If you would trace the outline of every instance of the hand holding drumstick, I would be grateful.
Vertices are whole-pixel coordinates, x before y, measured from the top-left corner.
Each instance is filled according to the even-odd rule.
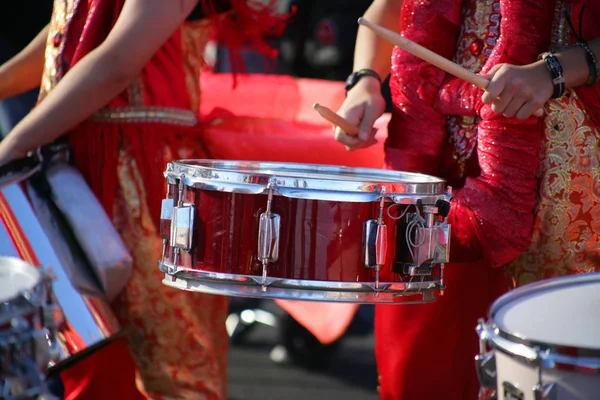
[[[493,111],[503,114],[508,117],[516,116],[524,119],[532,115],[539,116],[543,115],[542,105],[550,98],[552,91],[552,84],[544,74],[545,66],[538,63],[526,66],[516,66],[505,64],[500,64],[496,66],[485,76],[475,74],[390,30],[361,18],[359,23],[387,41],[455,76],[486,91],[481,98],[487,104],[491,104]],[[348,97],[339,112],[343,116],[335,115],[330,109],[327,116],[317,108],[320,113],[334,125],[335,138],[350,150],[368,146],[373,143],[373,133],[370,128],[376,119],[384,112],[384,101],[381,96],[379,84],[374,79],[364,79],[358,83],[358,87],[349,92]],[[510,86],[506,83],[511,80],[512,75],[512,81],[518,80],[527,81],[530,88],[535,87],[534,95],[528,97],[519,92],[515,85]],[[359,125],[359,135],[354,134],[354,130],[338,122],[340,117],[353,126]]]
[[[496,112],[501,112],[510,117],[515,115],[520,118],[524,119],[532,115],[539,117],[543,115],[543,110],[526,103],[519,103],[515,95],[515,101],[508,103],[505,97],[503,99],[498,95],[503,94],[503,82],[497,82],[493,80],[494,74],[501,70],[502,66],[497,66],[492,69],[488,75],[492,81],[483,76],[473,73],[445,58],[427,49],[392,31],[371,22],[363,18],[359,18],[358,23],[370,29],[382,38],[421,59],[457,77],[482,89],[487,92],[483,95],[483,101],[488,104],[493,104],[492,109]],[[512,67],[515,68],[527,68],[525,67]],[[492,83],[495,87],[490,87]]]
[[[359,137],[360,133],[359,126],[353,124],[330,109],[317,103],[312,106],[323,118],[332,123],[337,140],[342,133],[348,136],[350,140],[358,142],[360,141]],[[377,131],[375,128],[372,128],[369,139],[363,144],[359,146],[353,146],[349,144],[345,144],[348,151],[349,151],[363,147],[367,147],[378,142],[374,137]]]
[[[348,135],[354,136],[358,136],[358,126],[353,125],[342,117],[337,114],[330,109],[317,103],[312,106],[322,117],[330,122],[335,126],[337,126],[344,130]]]

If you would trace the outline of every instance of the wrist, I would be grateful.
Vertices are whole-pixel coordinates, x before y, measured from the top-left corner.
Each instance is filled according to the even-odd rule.
[[[565,92],[566,88],[566,81],[563,73],[563,69],[562,65],[560,61],[552,52],[547,52],[540,55],[547,69],[550,74],[551,81],[553,86],[552,98],[558,98],[562,96]]]
[[[585,49],[580,46],[576,45],[562,52],[554,54],[562,66],[566,89],[567,88],[573,88],[585,85],[589,85],[590,74],[596,72],[596,71],[591,72],[591,68],[595,68],[595,65],[591,66]],[[597,82],[598,77],[592,77]]]
[[[375,81],[380,89],[382,81],[381,76],[375,71],[371,69],[366,68],[362,68],[352,73],[348,78],[345,83],[346,94],[362,82],[367,81],[371,82]]]
[[[357,89],[369,92],[380,92],[382,84],[381,83],[377,78],[370,76],[366,76],[360,80],[354,87],[353,89]]]

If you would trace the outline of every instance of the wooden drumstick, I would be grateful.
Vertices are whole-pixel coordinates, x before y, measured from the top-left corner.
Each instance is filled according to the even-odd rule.
[[[423,60],[455,76],[484,90],[488,90],[489,80],[468,70],[457,64],[406,38],[399,34],[367,20],[362,17],[358,19],[358,23],[370,29],[379,36],[398,47]],[[533,114],[538,117],[543,116],[543,110],[539,109]]]
[[[348,135],[353,136],[358,136],[358,127],[351,124],[343,118],[334,112],[330,109],[317,103],[312,106],[323,118],[327,120],[333,124],[338,126],[344,130]]]

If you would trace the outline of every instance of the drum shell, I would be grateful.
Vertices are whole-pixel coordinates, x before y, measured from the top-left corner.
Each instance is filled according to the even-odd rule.
[[[542,369],[542,382],[547,383],[553,383],[554,387],[550,399],[563,400],[589,400],[598,399],[600,391],[600,375],[596,374],[585,374],[569,371],[553,369]],[[538,381],[538,373],[536,367],[514,357],[501,351],[496,350],[494,353],[497,371],[497,377],[498,399],[511,398],[509,393],[504,393],[511,390],[506,388],[506,384],[516,386],[524,395],[523,400],[537,400],[534,395],[533,389]]]
[[[364,255],[363,234],[365,221],[376,219],[379,213],[379,202],[347,202],[303,199],[274,196],[271,211],[280,216],[280,226],[278,260],[268,264],[268,277],[304,280],[351,282],[374,282],[375,274],[374,268],[366,268],[363,263]],[[227,274],[261,276],[263,266],[258,257],[259,217],[266,211],[267,195],[257,195],[201,190],[187,187],[184,203],[195,205],[194,233],[194,247],[189,254],[182,253],[182,265],[188,268]],[[407,227],[403,219],[391,219],[387,211],[391,206],[390,214],[394,216],[401,214],[410,206],[413,211],[415,206],[400,205],[389,202],[384,205],[383,221],[387,227],[387,248],[385,262],[380,271],[380,280],[390,282],[401,281],[401,276],[395,272],[401,272],[403,258],[406,254],[405,237],[400,233]]]

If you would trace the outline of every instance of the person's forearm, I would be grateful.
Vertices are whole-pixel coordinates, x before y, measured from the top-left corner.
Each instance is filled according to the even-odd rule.
[[[369,29],[360,25],[358,32],[356,43],[354,59],[354,71],[366,68],[374,70],[383,78],[389,75],[391,66],[391,57],[393,45],[378,36]],[[396,32],[400,31],[399,23],[402,0],[375,0],[366,12],[363,18]]]
[[[560,63],[563,70],[563,75],[565,79],[565,84],[566,88],[574,88],[585,84],[589,75],[589,70],[585,50],[581,47],[571,47],[556,54],[556,56]],[[600,61],[600,37],[587,42],[589,47],[595,55],[596,59]]]
[[[40,85],[43,72],[46,43],[49,29],[47,25],[30,43],[28,46],[0,67],[0,100],[23,93]]]
[[[51,142],[93,114],[126,88],[138,71],[131,70],[127,65],[127,61],[121,57],[101,52],[97,49],[72,68],[42,102],[35,108],[19,123],[0,145],[0,154],[22,154]]]

